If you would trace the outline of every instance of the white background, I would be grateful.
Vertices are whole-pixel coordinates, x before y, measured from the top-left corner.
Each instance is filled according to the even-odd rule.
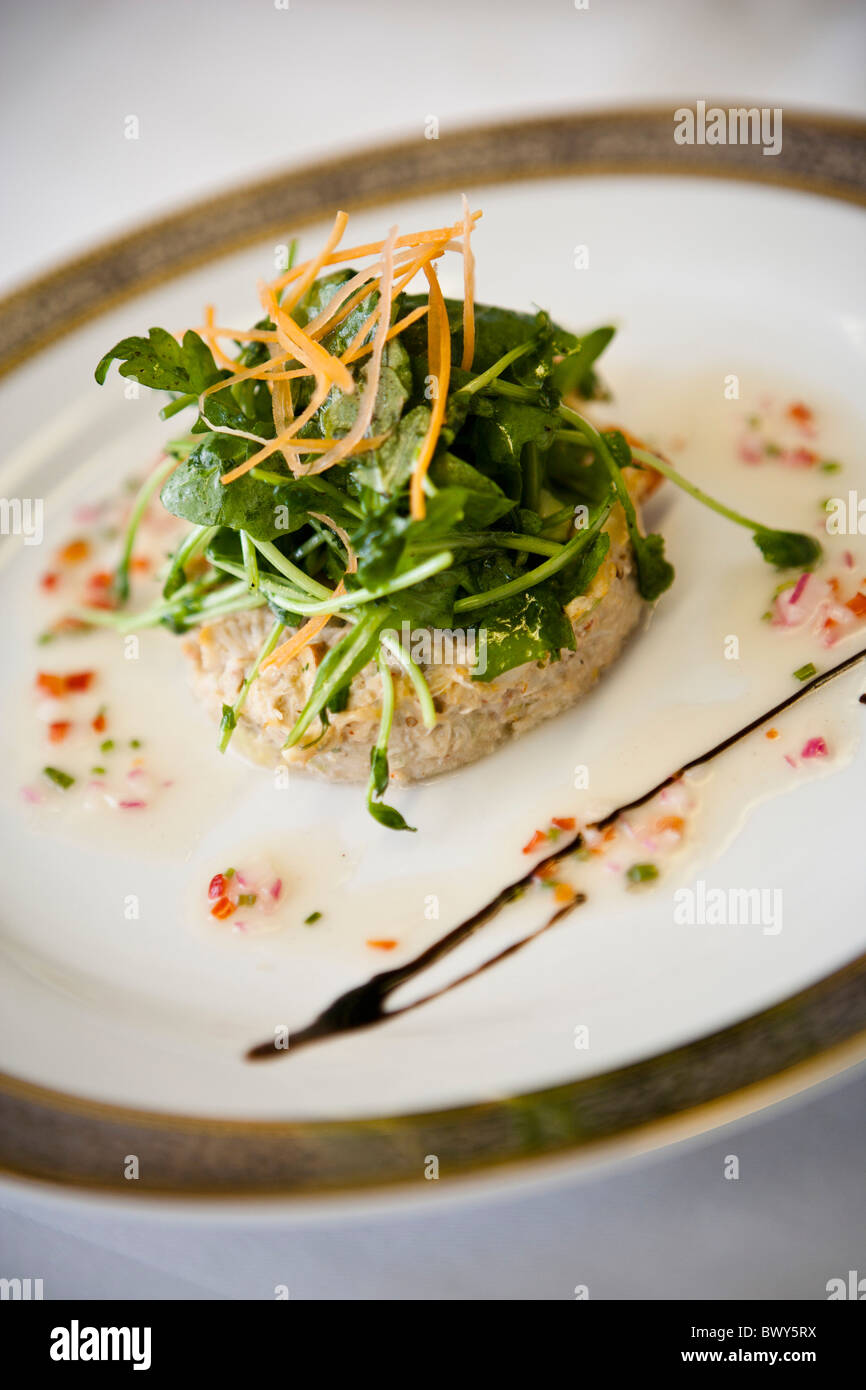
[[[391,0],[291,0],[287,11],[266,0],[100,0],[4,4],[0,144],[4,212],[0,286],[4,290],[98,240],[196,196],[289,164],[422,131],[431,114],[444,131],[478,120],[601,105],[705,99],[863,113],[866,102],[866,7],[854,0],[726,0],[591,0],[585,12],[568,0]],[[294,1298],[569,1298],[576,1283],[587,1283],[593,1298],[822,1298],[827,1279],[865,1266],[863,1173],[866,1084],[862,1074],[812,1093],[805,1103],[776,1108],[740,1129],[551,1188],[511,1187],[446,1208],[441,1187],[424,1206],[308,1220],[301,1227],[275,1215],[266,1223],[194,1218],[138,1218],[45,1204],[20,1193],[0,1192],[0,1275],[44,1278],[46,1297],[270,1298],[275,1284],[288,1284]],[[741,1181],[725,1182],[721,1166],[729,1152],[740,1157]],[[124,118],[139,117],[141,139],[124,140]]]

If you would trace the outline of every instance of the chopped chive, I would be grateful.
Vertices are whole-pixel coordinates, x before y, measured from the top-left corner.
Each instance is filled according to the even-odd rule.
[[[236,872],[235,867],[230,867],[225,870],[223,875],[227,880],[233,878]]]
[[[106,775],[106,768],[99,766],[94,766],[90,769],[91,775],[95,775],[100,776]]]
[[[141,747],[141,740],[134,738],[129,741],[129,746],[133,749],[137,749]]]
[[[322,914],[320,911],[312,911],[304,920],[304,925],[312,925],[322,918]]]
[[[237,905],[241,907],[251,907],[257,902],[257,894],[253,893],[245,893],[239,895],[237,901]]]
[[[782,452],[781,448],[778,444],[771,442],[765,443],[764,450],[765,454],[772,457],[779,456]]]
[[[823,460],[819,466],[821,471],[825,473],[839,473],[842,469],[842,465],[840,462],[833,460]]]
[[[653,863],[640,863],[631,866],[626,872],[626,876],[629,881],[634,884],[638,884],[656,879],[659,875],[659,870]]]
[[[113,739],[107,739],[100,743],[100,749],[103,753],[113,751],[115,747],[115,743]]]
[[[69,774],[55,767],[47,766],[43,768],[43,774],[58,786],[65,790],[72,786],[76,779]]]
[[[817,668],[813,663],[809,662],[797,669],[793,674],[794,678],[800,681],[804,681],[811,678],[817,674]]]

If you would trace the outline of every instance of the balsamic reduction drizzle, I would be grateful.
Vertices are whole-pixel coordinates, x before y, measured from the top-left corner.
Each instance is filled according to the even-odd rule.
[[[587,901],[583,893],[549,917],[541,927],[512,943],[479,966],[405,1006],[386,1011],[385,1002],[398,987],[442,959],[524,893],[541,870],[562,860],[580,846],[583,835],[578,831],[518,879],[502,888],[487,904],[409,962],[379,974],[341,995],[308,1025],[290,1036],[287,1047],[278,1048],[271,1038],[247,1051],[247,1061],[285,1056],[312,1042],[376,1025],[428,1003],[482,973],[542,935],[576,907]],[[610,812],[591,828],[605,829],[621,815],[645,804],[692,769],[707,764],[762,726],[866,658],[865,648],[809,681],[794,693],[704,753],[698,755],[644,793]],[[866,705],[866,692],[858,700]]]

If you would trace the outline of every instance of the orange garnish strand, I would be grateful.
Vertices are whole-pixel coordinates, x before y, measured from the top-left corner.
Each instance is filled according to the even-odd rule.
[[[847,608],[858,617],[866,616],[866,595],[858,593],[845,604]]]
[[[576,822],[574,817],[553,817],[551,823],[560,830],[566,831],[574,829]]]
[[[418,246],[425,243],[448,240],[462,231],[463,225],[462,221],[456,225],[431,230],[406,234],[396,239],[394,245],[395,249]],[[341,263],[356,257],[375,255],[381,252],[385,245],[385,240],[353,246],[328,256],[322,262],[322,267]],[[310,262],[306,262],[286,272],[271,284],[271,288],[277,291],[304,273]],[[483,213],[479,210],[472,214],[473,223],[481,217]]]
[[[656,822],[655,827],[657,831],[671,830],[679,834],[684,830],[685,823],[682,817],[674,815],[661,816]]]
[[[436,380],[436,396],[427,433],[418,453],[411,478],[410,491],[410,512],[413,520],[423,519],[426,513],[423,483],[437,445],[446,407],[451,365],[451,338],[446,306],[434,268],[430,264],[423,266],[429,287],[428,342],[428,363],[431,375]]]
[[[387,950],[395,949],[398,944],[397,940],[391,939],[368,939],[366,945],[374,949]]]
[[[331,615],[321,614],[312,618],[298,630],[284,643],[276,648],[274,652],[261,663],[260,671],[264,671],[272,666],[283,667],[312,641],[330,620]],[[342,581],[334,593],[343,592]]]
[[[461,360],[461,369],[466,371],[471,370],[475,346],[474,290],[475,282],[475,270],[474,255],[470,245],[473,220],[470,214],[468,202],[464,193],[462,200],[464,213],[463,230],[464,283],[463,331],[463,350]]]
[[[536,830],[528,843],[522,848],[522,853],[527,854],[533,853],[542,845],[547,843],[548,839],[546,833],[540,830]]]

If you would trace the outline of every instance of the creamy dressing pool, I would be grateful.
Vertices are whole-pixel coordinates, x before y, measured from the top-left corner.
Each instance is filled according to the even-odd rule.
[[[826,534],[827,499],[846,496],[858,477],[854,424],[837,403],[802,402],[788,387],[753,376],[743,400],[725,399],[722,372],[665,392],[651,373],[620,373],[616,405],[597,409],[604,422],[622,423],[667,455],[690,479],[767,525],[812,531],[825,547],[825,562],[809,580],[768,568],[745,533],[665,485],[649,507],[649,528],[662,530],[678,571],[675,585],[590,700],[557,720],[563,757],[562,788],[552,803],[549,778],[535,791],[528,761],[505,822],[514,828],[480,877],[487,886],[556,844],[552,817],[581,826],[597,821],[790,694],[813,668],[821,673],[866,644],[866,625],[855,596],[866,593],[866,544],[860,534]],[[31,688],[22,691],[13,793],[38,834],[72,838],[108,856],[121,849],[150,859],[158,893],[160,860],[182,860],[188,867],[187,919],[208,943],[256,940],[285,929],[305,950],[347,951],[358,959],[404,958],[442,934],[442,922],[406,912],[431,887],[431,867],[399,871],[403,837],[393,835],[394,889],[387,902],[364,882],[364,855],[347,848],[339,823],[299,831],[308,781],[294,772],[292,833],[279,827],[284,800],[271,795],[268,815],[260,814],[273,774],[216,750],[216,732],[196,709],[187,688],[181,639],[157,627],[127,637],[110,632],[60,633],[34,650]],[[601,843],[586,835],[586,852],[536,888],[567,900],[568,886],[602,900],[653,892],[658,882],[683,881],[721,852],[757,803],[845,766],[861,737],[863,671],[855,668],[622,822]],[[50,560],[29,592],[33,634],[51,632],[71,602],[91,601],[114,564],[129,494],[107,503],[96,495],[69,523],[66,545],[82,543],[87,554]],[[158,574],[181,528],[156,505],[148,512],[135,552],[133,603],[144,608],[159,592]],[[414,806],[441,817],[449,799],[484,791],[484,764],[412,792]],[[47,677],[91,674],[86,687],[56,693]],[[233,868],[231,894],[208,895],[213,877]],[[353,936],[352,916],[369,919],[374,895],[376,932]],[[327,788],[316,797],[343,807],[346,789]],[[247,836],[237,810],[248,802],[256,833]],[[75,780],[66,787],[43,772],[46,766]],[[463,845],[451,865],[437,865],[437,874],[457,870]],[[543,837],[527,859],[522,851],[536,833]],[[227,898],[233,910],[214,915],[214,904]],[[494,759],[521,757],[520,744]],[[370,822],[369,837],[390,835]]]

